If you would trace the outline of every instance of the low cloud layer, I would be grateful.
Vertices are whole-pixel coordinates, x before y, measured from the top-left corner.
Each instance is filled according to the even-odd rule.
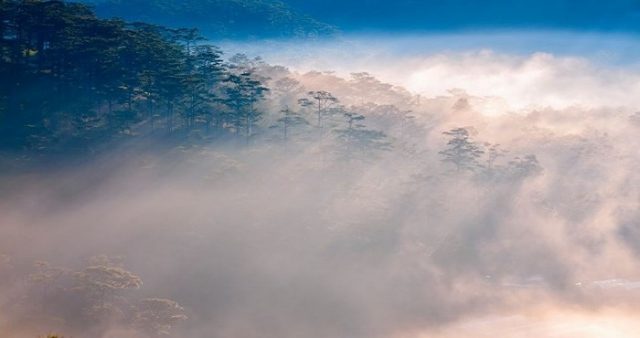
[[[598,34],[559,32],[489,32],[485,34],[435,34],[426,36],[406,35],[381,37],[353,35],[340,40],[329,40],[318,43],[304,43],[274,42],[259,44],[225,43],[225,48],[234,51],[248,51],[252,54],[263,56],[267,61],[286,65],[301,72],[312,70],[332,70],[345,77],[351,72],[366,71],[387,82],[402,86],[414,93],[426,96],[446,95],[453,88],[463,89],[473,95],[493,98],[499,106],[486,109],[488,114],[495,114],[502,110],[512,111],[535,107],[551,107],[561,109],[573,106],[588,107],[633,107],[639,105],[640,73],[635,52],[638,48],[634,37],[618,34]]]
[[[330,90],[348,108],[363,115],[368,128],[384,131],[394,148],[359,158],[343,159],[337,134],[315,127],[293,138],[290,144],[267,142],[238,146],[220,145],[135,152],[117,150],[81,165],[2,176],[0,183],[0,328],[14,337],[29,337],[54,331],[74,336],[133,337],[163,333],[177,337],[327,337],[511,337],[630,337],[637,327],[632,320],[640,303],[638,257],[640,253],[639,174],[640,157],[633,141],[640,130],[636,108],[637,77],[634,72],[602,68],[580,59],[543,54],[508,56],[487,51],[410,58],[368,71],[409,87],[407,91],[364,76],[349,78],[337,74],[290,72],[280,67],[260,66],[273,83],[286,77],[297,80],[304,90]],[[476,157],[473,168],[445,157],[456,128],[484,153]],[[109,284],[114,296],[96,295],[95,271],[120,276]],[[275,91],[265,105],[269,109],[295,103],[295,97]],[[69,314],[86,315],[88,305],[101,320],[83,321]],[[159,312],[165,317],[149,319]],[[134,321],[122,314],[135,314]]]

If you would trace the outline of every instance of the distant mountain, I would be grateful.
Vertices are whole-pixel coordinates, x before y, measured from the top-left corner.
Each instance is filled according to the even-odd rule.
[[[337,33],[337,28],[319,21],[292,8],[279,0],[80,0],[94,6],[98,15],[102,17],[117,17],[132,21],[141,21],[173,27],[196,27],[205,35],[210,38],[242,38],[289,37],[307,37],[330,36]]]

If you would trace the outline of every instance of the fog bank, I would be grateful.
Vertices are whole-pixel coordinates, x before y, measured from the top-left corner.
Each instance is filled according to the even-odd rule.
[[[306,72],[323,54],[283,67],[252,61],[273,90],[261,107],[267,113],[255,139],[217,144],[163,147],[162,143],[135,151],[115,149],[76,166],[37,169],[24,173],[0,176],[0,330],[13,337],[31,337],[56,331],[73,337],[303,337],[307,338],[468,337],[631,337],[637,330],[640,236],[638,149],[633,141],[640,130],[638,74],[633,66],[602,65],[586,59],[542,53],[521,55],[487,51],[445,52],[434,54],[344,59],[345,63],[325,59],[337,73]],[[329,90],[339,101],[318,118],[314,109],[297,105],[308,91]],[[286,105],[309,120],[282,139],[276,123]],[[376,76],[348,73],[364,70]]]

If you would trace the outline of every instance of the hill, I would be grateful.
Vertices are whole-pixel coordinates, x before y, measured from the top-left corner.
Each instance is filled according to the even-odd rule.
[[[187,27],[196,27],[206,36],[210,38],[233,38],[237,39],[275,37],[312,37],[333,35],[338,31],[332,26],[321,22],[292,8],[283,2],[276,0],[187,0],[183,1],[167,0],[111,0],[95,1],[87,0],[83,2],[94,5],[97,14],[102,17],[117,17],[132,21],[142,21],[176,28]]]

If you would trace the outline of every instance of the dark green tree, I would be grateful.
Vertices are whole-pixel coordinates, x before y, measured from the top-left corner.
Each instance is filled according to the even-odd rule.
[[[229,108],[225,117],[225,125],[229,126],[237,135],[243,135],[247,144],[253,135],[256,122],[261,118],[263,112],[256,108],[256,104],[263,99],[266,93],[269,89],[263,85],[261,81],[256,78],[255,73],[250,70],[246,70],[238,74],[231,73],[225,80],[225,84],[223,90],[223,103]]]
[[[88,6],[56,0],[7,0],[0,3],[0,83],[0,148],[7,150],[37,150],[42,151],[78,149],[87,149],[124,134],[133,135],[156,129],[155,126],[164,125],[164,130],[172,133],[180,129],[191,130],[205,124],[206,128],[215,123],[220,98],[218,89],[226,73],[222,63],[220,51],[212,46],[201,44],[201,37],[195,29],[172,29],[144,23],[128,23],[115,19],[98,19]]]

